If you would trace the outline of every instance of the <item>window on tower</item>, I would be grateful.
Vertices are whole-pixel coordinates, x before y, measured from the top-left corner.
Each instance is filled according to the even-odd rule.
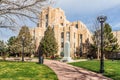
[[[63,26],[63,23],[61,23],[61,26]]]
[[[59,18],[62,19],[62,16]]]
[[[64,45],[64,32],[62,32],[61,35],[61,51],[63,51]]]
[[[67,35],[67,41],[70,41],[70,32],[67,32],[66,37]]]
[[[48,27],[48,14],[46,14],[45,22],[45,26]]]
[[[78,24],[77,24],[75,26],[78,30]]]
[[[46,19],[48,19],[48,14],[46,14]]]

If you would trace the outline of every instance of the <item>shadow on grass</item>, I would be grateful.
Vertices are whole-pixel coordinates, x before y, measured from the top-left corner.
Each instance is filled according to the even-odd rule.
[[[107,71],[105,75],[104,73],[105,76],[110,77],[115,80],[120,80],[120,75],[115,72],[111,72],[107,73]]]

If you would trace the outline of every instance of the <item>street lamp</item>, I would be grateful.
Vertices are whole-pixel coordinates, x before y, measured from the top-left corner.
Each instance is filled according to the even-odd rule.
[[[107,18],[106,16],[99,16],[98,18],[97,16],[97,20],[101,23],[101,52],[100,65],[100,73],[104,73],[104,64],[103,51],[103,38],[104,30],[103,25]]]
[[[22,63],[24,60],[24,42],[25,38],[26,37],[22,36],[22,48],[23,46],[22,51]]]

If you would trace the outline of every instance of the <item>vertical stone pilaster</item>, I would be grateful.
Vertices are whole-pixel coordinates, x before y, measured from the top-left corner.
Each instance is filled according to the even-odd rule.
[[[60,34],[61,36],[60,32],[61,33],[59,29],[59,26],[57,24],[55,27],[54,25],[54,30],[56,41],[58,44],[58,53],[56,54],[60,54],[61,49],[61,45],[60,47],[61,43],[61,38]]]
[[[74,54],[74,33],[73,28],[75,27],[71,26],[70,27],[70,48],[71,50],[70,53],[72,57]]]

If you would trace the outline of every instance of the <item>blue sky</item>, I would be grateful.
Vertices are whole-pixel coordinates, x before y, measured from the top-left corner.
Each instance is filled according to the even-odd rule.
[[[93,24],[95,21],[97,17],[98,16],[103,15],[107,16],[107,21],[105,22],[108,22],[111,26],[113,30],[120,30],[120,0],[53,0],[56,2],[53,5],[54,8],[59,7],[64,10],[65,14],[67,19],[72,22],[73,21],[79,21],[77,20],[84,22],[82,23],[86,24],[89,29],[90,29],[90,28]],[[8,30],[4,29],[1,29],[0,32],[0,39],[7,41],[5,40],[9,39],[9,37],[17,34],[17,32],[13,32],[7,29]],[[36,25],[30,22],[26,22],[26,25],[30,26],[35,27]]]
[[[55,4],[56,3],[54,6],[57,7],[59,7],[63,9],[64,10],[68,20],[72,21],[76,21],[79,20],[86,24],[89,29],[93,24],[93,21],[94,23],[97,17],[98,16],[103,15],[107,16],[107,21],[105,22],[108,22],[111,26],[113,30],[120,30],[120,17],[119,19],[120,15],[120,0],[56,0]]]

